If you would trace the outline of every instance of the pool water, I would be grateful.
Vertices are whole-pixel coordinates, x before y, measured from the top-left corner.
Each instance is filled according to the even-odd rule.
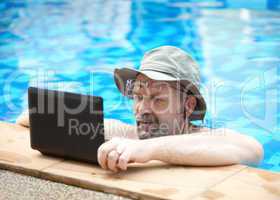
[[[208,112],[204,122],[207,126],[216,127],[228,127],[254,137],[264,145],[265,157],[259,168],[280,172],[280,99],[279,95],[280,41],[280,0],[256,0],[244,2],[240,0],[179,1],[164,0],[150,1],[118,1],[112,0],[102,1],[40,0],[13,0],[1,0],[0,5],[0,105],[1,112],[0,120],[15,122],[16,117],[27,107],[27,87],[32,85],[81,93],[99,95],[104,98],[105,116],[133,124],[134,118],[131,108],[132,102],[121,96],[114,84],[112,73],[116,67],[137,67],[144,52],[152,48],[162,45],[175,45],[189,52],[200,64],[202,80],[202,91],[208,105]]]

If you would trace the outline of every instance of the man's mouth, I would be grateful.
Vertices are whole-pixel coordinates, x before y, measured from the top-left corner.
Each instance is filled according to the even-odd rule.
[[[153,128],[154,123],[150,121],[139,121],[138,120],[137,125],[139,128],[139,129],[144,131],[147,132],[151,131],[152,126]]]
[[[139,125],[143,125],[144,124],[145,125],[149,125],[154,123],[151,121],[137,121],[138,126]]]

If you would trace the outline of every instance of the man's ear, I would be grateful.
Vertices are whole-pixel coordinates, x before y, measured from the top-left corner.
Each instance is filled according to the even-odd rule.
[[[197,102],[195,97],[191,95],[189,95],[186,100],[185,103],[184,108],[185,106],[186,117],[188,117],[192,114],[195,109]]]

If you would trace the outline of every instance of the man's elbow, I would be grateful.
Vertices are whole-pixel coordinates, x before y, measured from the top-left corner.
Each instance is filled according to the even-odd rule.
[[[241,157],[241,164],[244,164],[252,166],[258,166],[263,159],[264,155],[264,152],[262,144],[261,144],[256,140],[253,138],[249,138],[249,141],[247,147],[243,150],[243,154]]]
[[[253,166],[258,166],[263,159],[264,153],[263,147],[261,143],[259,142],[254,138],[245,134],[239,133],[235,131],[230,129],[226,129],[226,132],[231,139],[235,145],[236,148],[238,153],[236,155],[235,159],[234,159],[236,164],[243,164]]]

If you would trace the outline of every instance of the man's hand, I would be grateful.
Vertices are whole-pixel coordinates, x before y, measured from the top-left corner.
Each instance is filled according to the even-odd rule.
[[[27,109],[25,110],[24,110],[16,120],[16,124],[18,124],[25,127],[29,127],[30,126],[29,119],[29,113]]]
[[[127,168],[128,163],[134,162],[143,163],[148,161],[151,160],[152,156],[152,152],[153,152],[151,144],[146,140],[139,140],[123,138],[115,137],[114,138],[107,142],[101,145],[98,150],[98,161],[100,165],[103,169],[108,169],[113,171],[116,172],[120,170],[126,170]]]

